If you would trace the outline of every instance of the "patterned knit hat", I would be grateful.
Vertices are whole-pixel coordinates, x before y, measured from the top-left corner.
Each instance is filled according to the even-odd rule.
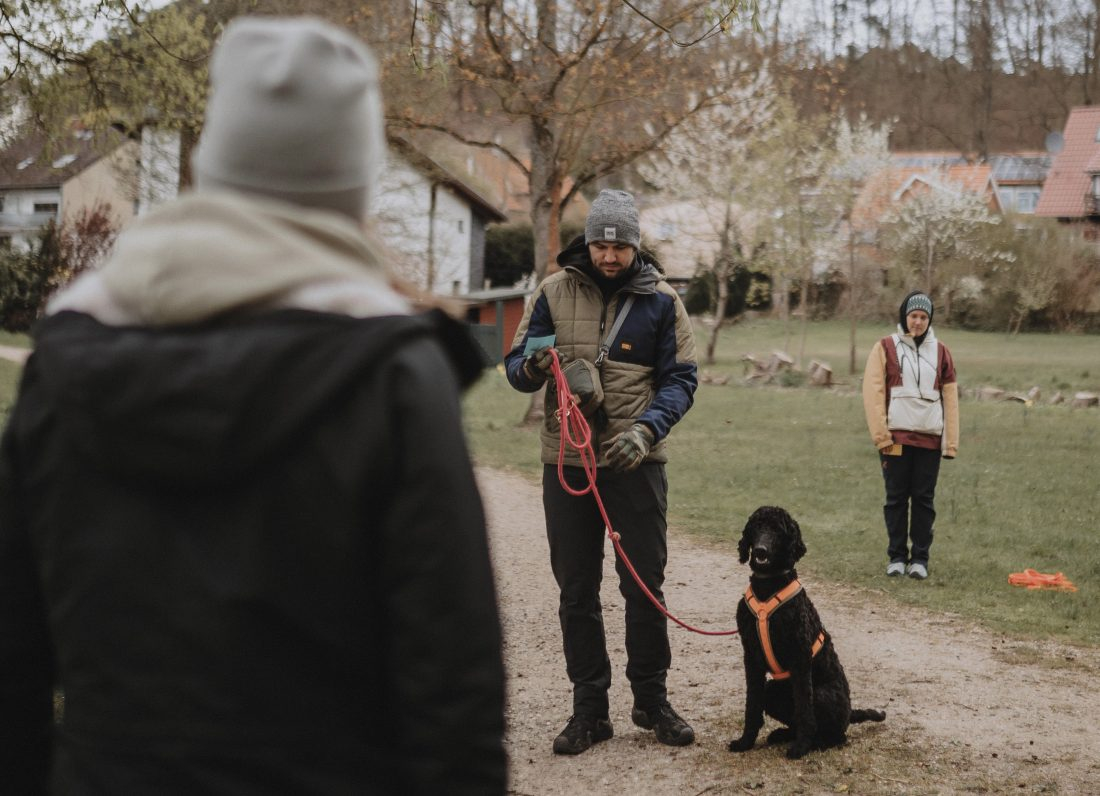
[[[601,191],[592,204],[586,220],[585,231],[585,243],[604,241],[622,243],[632,246],[636,249],[640,247],[640,229],[638,212],[632,195],[626,191],[605,189]]]
[[[921,291],[914,291],[906,296],[902,302],[899,309],[899,323],[902,329],[908,332],[907,319],[907,315],[914,310],[923,310],[928,316],[930,326],[932,319],[934,310],[932,301],[928,295]]]

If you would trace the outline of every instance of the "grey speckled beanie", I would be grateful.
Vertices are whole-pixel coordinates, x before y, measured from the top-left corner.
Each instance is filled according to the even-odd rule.
[[[585,240],[586,244],[598,241],[608,241],[628,244],[637,249],[640,245],[640,229],[638,212],[632,195],[626,191],[605,189],[601,191],[592,204],[586,219],[585,232]]]
[[[350,34],[316,18],[239,17],[228,25],[210,62],[211,88],[203,131],[192,161],[196,189],[217,188],[264,195],[301,205],[334,210],[359,221],[366,213],[370,191],[385,161],[385,142],[377,63],[366,46]]]

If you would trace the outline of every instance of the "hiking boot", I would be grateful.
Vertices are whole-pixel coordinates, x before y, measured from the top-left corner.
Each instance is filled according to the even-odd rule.
[[[904,561],[891,561],[886,570],[886,575],[893,577],[901,576],[906,574],[906,565]]]
[[[693,729],[674,710],[668,703],[647,711],[635,706],[632,711],[632,719],[634,724],[644,729],[654,729],[658,741],[664,744],[672,746],[685,746],[691,744],[695,738]]]
[[[926,579],[928,577],[928,573],[926,565],[918,562],[914,562],[909,565],[907,569],[907,573],[909,577],[920,580]]]
[[[563,755],[577,755],[587,750],[595,743],[610,739],[613,735],[613,727],[608,719],[582,714],[576,714],[569,719],[566,726],[553,742],[553,753]]]

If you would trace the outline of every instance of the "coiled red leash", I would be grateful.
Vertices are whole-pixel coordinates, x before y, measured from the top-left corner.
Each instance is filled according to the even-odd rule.
[[[644,594],[665,617],[689,631],[708,636],[724,636],[738,633],[738,629],[718,631],[700,629],[686,623],[667,610],[644,583],[621,546],[619,533],[614,530],[597,487],[597,458],[592,445],[591,429],[572,397],[556,351],[551,348],[552,370],[556,386],[558,413],[561,428],[558,461],[558,471],[559,481],[564,491],[573,496],[580,496],[591,493],[603,518],[608,535],[618,556]],[[567,444],[578,452],[588,483],[583,489],[575,490],[567,484],[564,473],[564,459]]]

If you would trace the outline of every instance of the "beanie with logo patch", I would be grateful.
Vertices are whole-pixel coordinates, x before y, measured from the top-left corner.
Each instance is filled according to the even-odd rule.
[[[367,47],[352,35],[317,18],[242,17],[230,23],[215,50],[210,67],[210,89],[203,132],[192,159],[195,189],[223,189],[262,195],[309,207],[333,210],[360,221],[366,213],[371,191],[385,162],[385,142],[378,65]]]
[[[640,231],[639,218],[633,195],[623,190],[607,189],[601,191],[592,204],[586,219],[585,232],[585,244],[602,241],[620,243],[632,246],[636,249],[640,247]]]

